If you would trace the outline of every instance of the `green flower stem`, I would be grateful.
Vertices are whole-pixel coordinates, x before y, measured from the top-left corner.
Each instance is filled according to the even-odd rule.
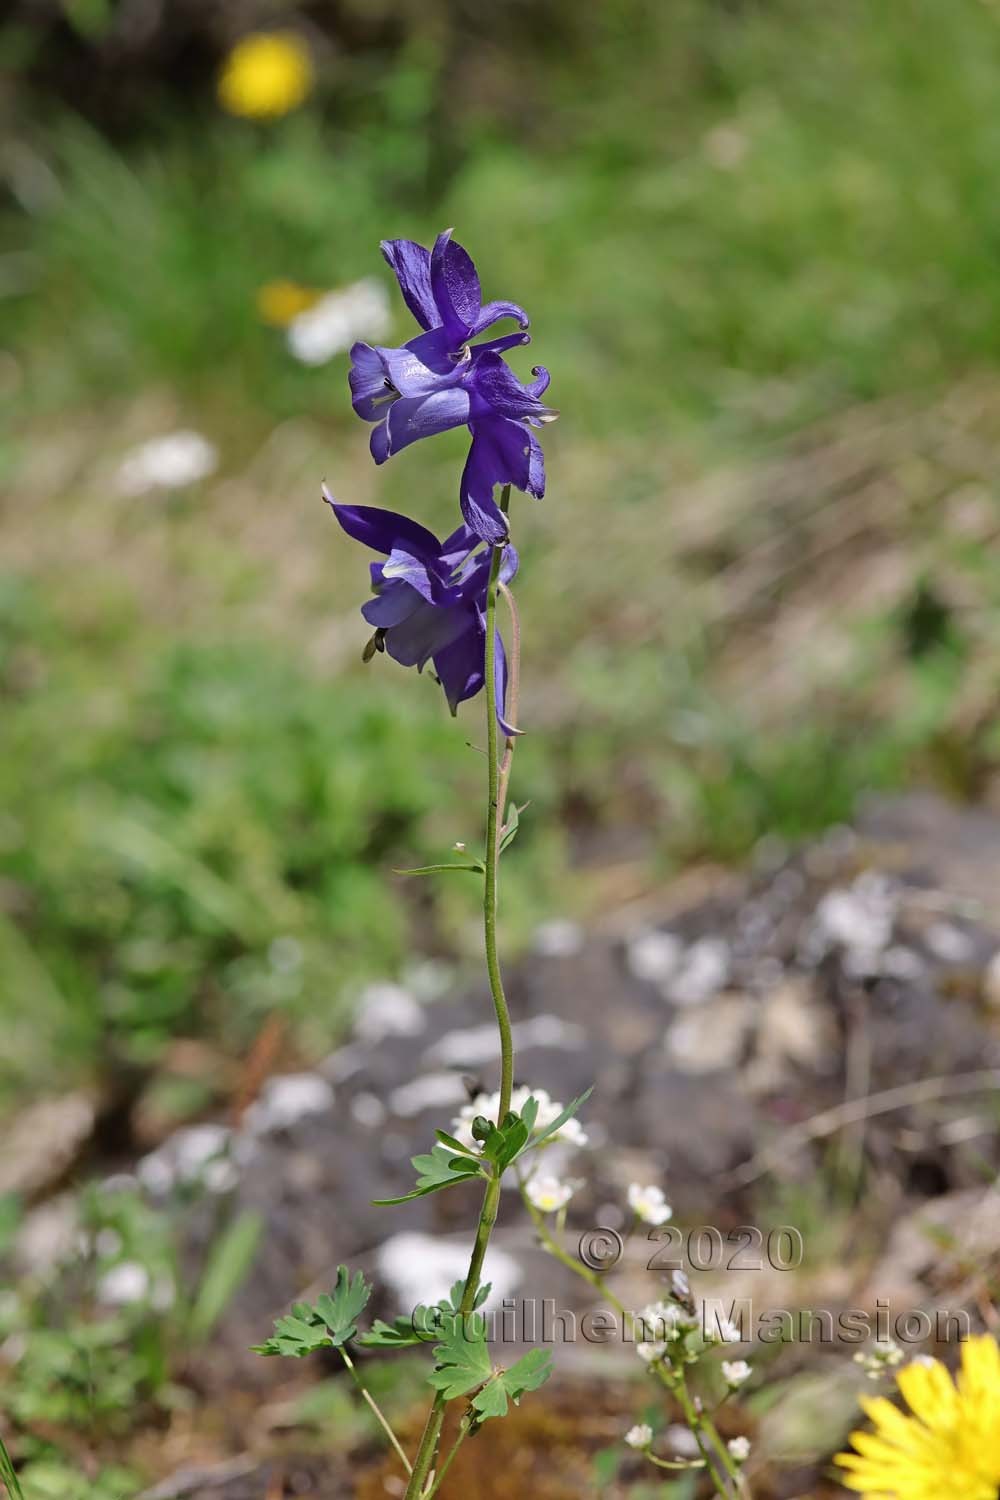
[[[709,1418],[697,1409],[687,1389],[683,1374],[677,1377],[667,1370],[661,1360],[651,1367],[664,1386],[676,1396],[697,1444],[707,1471],[711,1477],[717,1493],[724,1500],[732,1500],[733,1491],[727,1482],[726,1474],[733,1478],[737,1494],[744,1494],[745,1488],[738,1470],[734,1471],[734,1461],[722,1443]],[[532,1204],[525,1191],[525,1184],[518,1173],[518,1179],[523,1201],[545,1247],[558,1261],[594,1288],[618,1313],[623,1320],[630,1315],[618,1297],[606,1287],[599,1275],[564,1249],[551,1234],[543,1214]],[[716,1449],[719,1457],[714,1460],[709,1445]],[[724,1472],[720,1474],[717,1467],[720,1463]]]
[[[455,1441],[434,1478],[430,1488],[426,1492],[426,1500],[431,1500],[432,1496],[436,1494],[458,1450],[471,1428],[471,1420],[467,1415],[462,1418]]]
[[[410,1463],[393,1429],[370,1393],[362,1382],[356,1367],[344,1347],[340,1346],[339,1351],[362,1397],[369,1407],[388,1438],[390,1443],[403,1464],[408,1475],[412,1472]]]
[[[497,949],[498,870],[503,812],[500,796],[501,791],[495,671],[496,613],[503,546],[493,547],[487,592],[485,642],[485,683],[487,734],[488,794],[484,891],[484,932],[487,970],[499,1035],[501,1060],[498,1122],[509,1112],[513,1081],[513,1047],[511,1025],[502,980]],[[440,1479],[428,1483],[440,1439],[446,1399],[439,1391],[432,1404],[403,1500],[428,1500]],[[464,1315],[473,1310],[487,1247],[497,1216],[501,1181],[498,1173],[487,1184],[460,1307]],[[514,741],[508,740],[505,747],[503,789],[505,798]],[[509,506],[510,486],[506,486],[501,496],[501,508],[506,515]],[[512,654],[512,681],[517,680],[517,639]]]
[[[509,679],[507,712],[505,717],[516,728],[519,711],[520,641],[520,626],[519,615],[513,594],[503,582],[499,582],[498,591],[508,607],[511,623],[511,650],[509,656]],[[516,740],[508,736],[498,774],[498,816],[501,835],[506,829],[506,810],[507,792]]]
[[[659,1468],[673,1471],[684,1470],[699,1470],[705,1467],[704,1460],[688,1460],[670,1461],[662,1459],[652,1454],[647,1451],[644,1456],[653,1464]]]
[[[499,733],[497,720],[496,677],[494,666],[496,639],[496,606],[503,550],[502,546],[493,548],[486,603],[485,678],[487,727],[488,800],[484,895],[484,929],[487,969],[500,1039],[501,1069],[498,1122],[509,1112],[513,1082],[513,1049],[511,1027],[497,953],[497,923],[499,856],[503,810],[500,800]],[[514,741],[508,740],[505,749],[504,791],[508,780]],[[501,508],[506,515],[509,502],[510,486],[505,486],[501,500]]]
[[[688,1389],[684,1372],[680,1372],[678,1378],[672,1378],[660,1360],[655,1367],[664,1385],[672,1391],[682,1408],[688,1425],[694,1436],[719,1495],[725,1500],[732,1500],[732,1493],[725,1477],[730,1471],[731,1457],[725,1449],[709,1419],[697,1409]],[[715,1463],[721,1462],[722,1476],[718,1473],[709,1450],[709,1443],[719,1456]]]

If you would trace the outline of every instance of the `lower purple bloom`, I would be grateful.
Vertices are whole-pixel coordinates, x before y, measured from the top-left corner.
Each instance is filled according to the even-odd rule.
[[[464,700],[475,696],[485,685],[486,630],[485,609],[492,550],[478,551],[482,539],[465,523],[441,543],[431,532],[405,516],[378,508],[337,504],[324,488],[324,495],[342,528],[352,537],[385,556],[386,562],[369,565],[374,597],[361,607],[363,616],[376,629],[365,656],[381,650],[403,665],[422,669],[430,660],[453,714]],[[503,644],[497,631],[495,660],[497,716],[502,731],[508,735],[518,732],[505,721],[507,668]],[[515,576],[518,564],[516,550],[506,545],[499,575],[504,584]]]

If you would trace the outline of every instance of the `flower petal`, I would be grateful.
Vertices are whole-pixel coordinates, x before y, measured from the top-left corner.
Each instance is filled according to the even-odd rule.
[[[473,615],[470,627],[449,644],[435,653],[433,664],[453,714],[457,711],[458,704],[473,696],[481,690],[484,684],[485,637]]]
[[[385,259],[394,272],[406,305],[422,328],[429,329],[437,324],[437,312],[431,288],[430,269],[430,252],[424,247],[408,239],[382,240],[380,248]]]
[[[431,657],[442,650],[468,629],[469,613],[465,607],[442,608],[421,599],[415,608],[402,623],[388,630],[385,637],[385,648],[389,655],[403,666],[417,666],[420,670]]]
[[[387,630],[402,623],[411,616],[421,603],[420,595],[407,583],[402,581],[391,581],[373,598],[365,602],[361,609],[362,617],[374,627]]]
[[[349,373],[349,383],[352,395],[352,404],[356,413],[366,421],[380,421],[384,416],[387,405],[395,398],[386,386],[386,373],[378,350],[365,343],[357,341],[350,350],[351,367]]]
[[[402,550],[417,558],[428,560],[436,559],[440,552],[440,544],[433,534],[418,523],[403,515],[376,507],[346,505],[335,502],[324,487],[324,499],[330,504],[339,523],[348,535],[374,550],[388,555],[394,551]]]
[[[430,256],[430,277],[433,296],[441,323],[456,345],[467,341],[481,311],[481,287],[474,263],[461,245],[451,240],[452,229],[438,236]]]
[[[488,352],[501,353],[511,348],[525,345],[531,342],[530,334],[524,333],[514,333],[478,343],[472,347],[472,354],[474,359]]]
[[[464,518],[469,528],[490,545],[505,541],[509,533],[508,522],[493,497],[496,484],[517,483],[517,479],[511,472],[509,445],[496,430],[513,424],[487,421],[470,425],[473,437],[460,484],[460,502]],[[528,466],[525,457],[518,472],[526,479]]]
[[[488,350],[475,361],[474,381],[477,400],[474,415],[485,415],[489,412],[517,421],[530,420],[542,423],[553,419],[559,414],[542,403],[532,390],[521,383],[499,355]]]
[[[505,648],[499,630],[496,630],[494,640],[494,660],[496,703],[496,718],[501,731],[508,739],[520,735],[521,731],[506,721],[507,687],[508,674]]]
[[[436,329],[419,336],[401,348],[376,348],[384,377],[403,397],[424,395],[460,383],[471,367],[471,352],[466,346],[459,357],[447,355],[444,331]]]
[[[528,469],[528,480],[524,487],[527,492],[537,499],[544,497],[546,480],[544,454],[541,445],[530,428],[526,430],[529,450]]]
[[[464,522],[441,543],[440,551],[441,561],[446,568],[453,569],[466,560],[481,543],[481,537]]]
[[[462,425],[468,421],[470,402],[468,392],[460,388],[449,388],[410,398],[400,398],[389,407],[384,425],[384,435],[376,443],[376,434],[383,432],[383,428],[376,428],[371,443],[373,455],[378,463],[418,440]]]
[[[549,386],[551,378],[550,373],[545,366],[533,366],[532,373],[535,379],[525,387],[536,397],[541,397]]]
[[[523,308],[511,302],[503,301],[493,301],[482,307],[471,328],[470,336],[474,337],[499,320],[506,318],[513,318],[518,322],[522,330],[526,330],[530,325],[530,320]]]

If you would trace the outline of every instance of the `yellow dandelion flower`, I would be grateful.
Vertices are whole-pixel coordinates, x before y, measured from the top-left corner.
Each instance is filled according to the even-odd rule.
[[[885,1398],[863,1399],[861,1404],[875,1431],[855,1431],[850,1440],[856,1452],[838,1454],[835,1461],[846,1470],[845,1485],[872,1500],[991,1500],[1000,1497],[1000,1351],[994,1338],[984,1334],[964,1342],[960,1370],[954,1383],[944,1365],[936,1360],[916,1360],[900,1371],[896,1380],[911,1416]]]
[[[277,118],[298,107],[308,95],[313,85],[314,73],[310,52],[301,37],[292,31],[256,32],[244,38],[233,47],[225,61],[218,83],[218,96],[223,107],[231,114],[252,118]]]
[[[275,327],[285,327],[302,313],[316,304],[325,293],[319,290],[307,287],[287,279],[278,279],[262,285],[256,293],[257,312],[263,321]]]

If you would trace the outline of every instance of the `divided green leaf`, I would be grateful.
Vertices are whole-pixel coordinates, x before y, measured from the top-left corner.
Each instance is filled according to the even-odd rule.
[[[523,1393],[537,1389],[548,1379],[552,1371],[552,1355],[549,1349],[533,1348],[507,1370],[497,1371],[495,1375],[472,1400],[472,1405],[480,1422],[493,1417],[503,1417],[508,1413],[508,1400],[518,1404]]]
[[[491,1378],[493,1371],[486,1340],[486,1327],[484,1317],[475,1313],[464,1316],[456,1313],[442,1320],[441,1341],[434,1349],[435,1367],[428,1378],[431,1385],[448,1399],[463,1395],[482,1385]]]
[[[336,1285],[332,1294],[321,1294],[314,1307],[305,1302],[293,1304],[292,1313],[276,1320],[274,1333],[263,1345],[253,1346],[254,1351],[267,1356],[303,1357],[322,1348],[341,1347],[357,1335],[356,1320],[370,1298],[371,1288],[360,1271],[351,1277],[346,1267],[341,1264],[338,1268]]]
[[[464,1291],[464,1281],[460,1280],[454,1283],[448,1296],[432,1306],[418,1305],[410,1316],[399,1316],[390,1324],[380,1319],[376,1320],[370,1332],[362,1336],[359,1342],[366,1347],[403,1348],[437,1340],[440,1336],[444,1318],[458,1312]],[[479,1288],[474,1301],[474,1309],[481,1307],[489,1295],[492,1285],[487,1283]]]
[[[396,1197],[372,1201],[378,1206],[389,1206],[405,1202],[453,1186],[456,1182],[483,1175],[478,1158],[465,1155],[452,1155],[447,1147],[435,1146],[430,1153],[415,1156],[410,1160],[418,1175],[415,1188],[407,1193]]]

